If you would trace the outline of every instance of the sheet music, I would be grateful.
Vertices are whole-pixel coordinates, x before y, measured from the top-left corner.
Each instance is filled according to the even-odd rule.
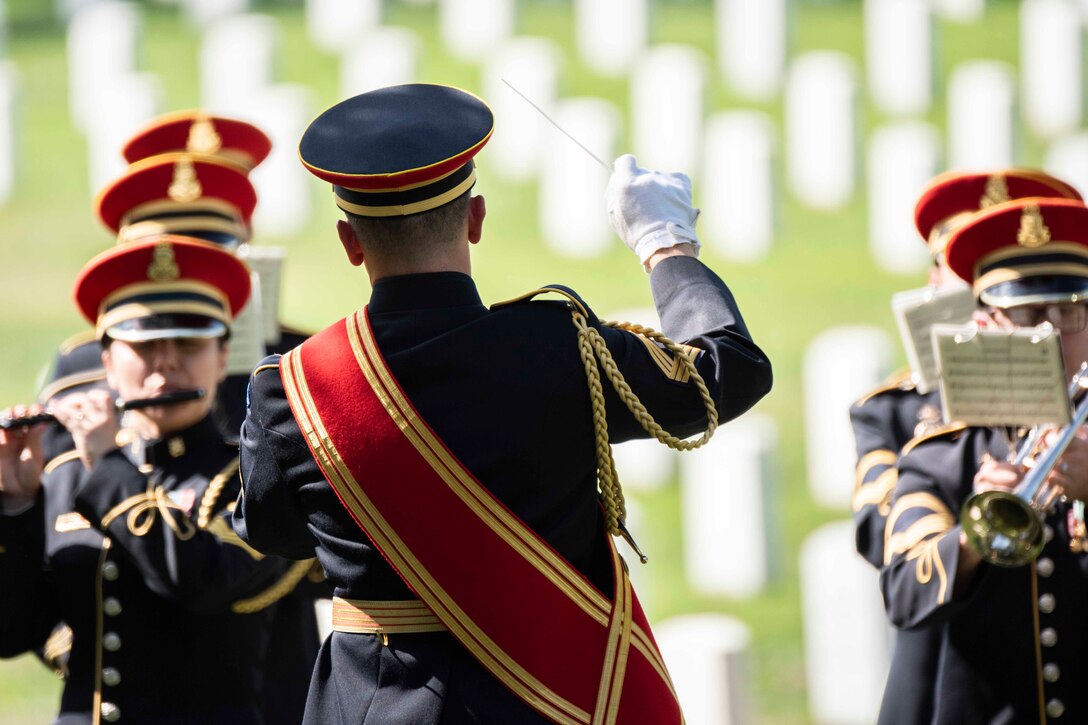
[[[227,363],[228,375],[249,374],[266,355],[262,309],[263,310],[260,279],[256,272],[251,272],[252,291],[250,299],[235,318],[233,324]]]
[[[239,254],[260,277],[261,301],[265,345],[274,345],[279,343],[281,336],[279,317],[280,295],[282,270],[286,252],[285,247],[255,246],[247,245],[239,250]]]
[[[941,288],[928,287],[896,293],[892,298],[892,307],[911,370],[915,378],[917,391],[924,394],[938,387],[939,378],[930,329],[935,324],[959,324],[969,322],[976,303],[970,289],[965,286]]]
[[[981,426],[1031,426],[1049,423],[1062,425],[1070,421],[1071,413],[1059,333],[1048,325],[1009,331],[1003,330],[981,331],[973,325],[939,325],[932,326],[932,337],[937,356],[945,420],[954,420]]]

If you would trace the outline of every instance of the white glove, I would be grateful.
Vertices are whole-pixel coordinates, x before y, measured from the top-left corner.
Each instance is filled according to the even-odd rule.
[[[685,243],[692,244],[697,256],[700,245],[695,230],[695,223],[700,211],[692,206],[691,181],[684,173],[666,173],[638,168],[634,155],[627,154],[616,159],[607,189],[607,209],[612,226],[628,247],[634,251],[643,264],[657,251]]]

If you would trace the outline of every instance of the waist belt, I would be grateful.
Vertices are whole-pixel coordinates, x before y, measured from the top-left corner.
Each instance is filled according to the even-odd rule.
[[[448,630],[437,617],[419,600],[396,601],[377,601],[346,599],[333,596],[332,605],[332,631],[360,634],[375,634],[381,636],[384,643],[388,643],[387,634],[434,632]]]

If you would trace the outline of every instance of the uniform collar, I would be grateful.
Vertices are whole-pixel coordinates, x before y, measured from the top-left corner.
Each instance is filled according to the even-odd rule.
[[[136,439],[133,443],[133,455],[138,465],[145,464],[155,467],[167,466],[172,461],[202,449],[209,445],[222,440],[222,436],[213,414],[210,414],[189,428],[160,439],[146,440]]]
[[[401,311],[464,306],[483,306],[473,279],[468,275],[457,272],[435,272],[421,274],[401,275],[382,278],[374,284],[368,307],[369,311],[376,314]]]

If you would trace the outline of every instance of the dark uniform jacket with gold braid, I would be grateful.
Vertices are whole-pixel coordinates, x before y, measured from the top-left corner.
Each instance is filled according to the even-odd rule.
[[[277,587],[293,574],[291,561],[261,555],[245,546],[230,529],[228,508],[239,490],[236,448],[226,443],[210,416],[193,427],[166,440],[143,444],[140,440],[104,456],[90,472],[75,458],[49,465],[38,501],[26,512],[0,519],[0,656],[12,656],[41,647],[57,622],[66,621],[73,633],[67,676],[60,707],[62,722],[122,721],[146,723],[264,723],[259,700],[262,672]]]
[[[309,679],[319,646],[319,636],[313,607],[315,599],[328,596],[325,584],[303,580],[297,590],[286,595],[277,606],[273,628],[275,632],[265,667],[267,687],[263,695],[266,721],[271,725],[295,725],[302,717]],[[74,337],[62,344],[54,360],[49,381],[39,398],[44,403],[49,397],[106,386],[101,357],[101,347],[91,331]],[[249,374],[231,374],[220,384],[214,408],[228,439],[236,439],[245,415],[245,397]],[[72,440],[67,430],[60,426],[51,426],[42,438],[47,461],[72,450]],[[302,343],[308,335],[281,325],[281,340],[269,349],[284,352]]]
[[[611,592],[611,571],[596,490],[595,436],[587,382],[568,303],[552,301],[521,302],[489,309],[482,304],[471,277],[453,272],[384,278],[375,284],[367,311],[376,340],[389,368],[417,410],[453,454],[504,504],[603,592]],[[291,412],[274,358],[251,381],[250,411],[243,429],[241,458],[245,491],[235,512],[234,527],[255,549],[287,556],[309,556],[314,546],[336,596],[364,600],[410,600],[414,596],[352,519],[322,475]],[[307,723],[452,723],[469,722],[536,723],[543,719],[491,677],[447,632],[389,634],[387,647],[376,636],[335,632],[323,645],[311,687]],[[744,412],[769,391],[771,364],[751,338],[728,289],[716,275],[694,258],[678,257],[663,260],[649,275],[664,334],[702,350],[696,361],[724,422]],[[675,435],[691,435],[705,427],[705,407],[693,384],[681,380],[671,355],[630,333],[603,326],[591,315],[627,382],[660,424]],[[607,382],[603,382],[611,439],[617,441],[647,436]],[[488,577],[488,552],[464,551],[478,561],[478,576]],[[562,632],[556,632],[555,646],[562,647]]]
[[[953,587],[959,562],[960,507],[972,492],[974,476],[986,454],[1002,461],[1008,455],[1008,442],[1000,429],[952,427],[907,449],[899,462],[899,480],[888,521],[887,564],[881,578],[886,607],[897,627],[938,626],[941,632],[942,648],[936,681],[934,723],[1029,723],[1060,717],[1057,722],[1088,723],[1088,578],[1088,556],[1070,550],[1069,504],[1061,503],[1047,519],[1048,541],[1036,564],[1017,568],[1003,568],[981,563],[966,591],[956,592]],[[911,683],[889,682],[889,687],[911,687]]]
[[[856,482],[852,499],[857,551],[877,569],[883,567],[885,526],[897,480],[896,464],[900,450],[914,437],[928,433],[941,424],[941,404],[939,391],[919,394],[907,372],[897,376],[853,405],[849,411],[857,450]],[[940,633],[934,626],[896,632],[888,683],[881,706],[878,725],[925,723],[929,721],[933,710],[933,685],[940,652]]]

